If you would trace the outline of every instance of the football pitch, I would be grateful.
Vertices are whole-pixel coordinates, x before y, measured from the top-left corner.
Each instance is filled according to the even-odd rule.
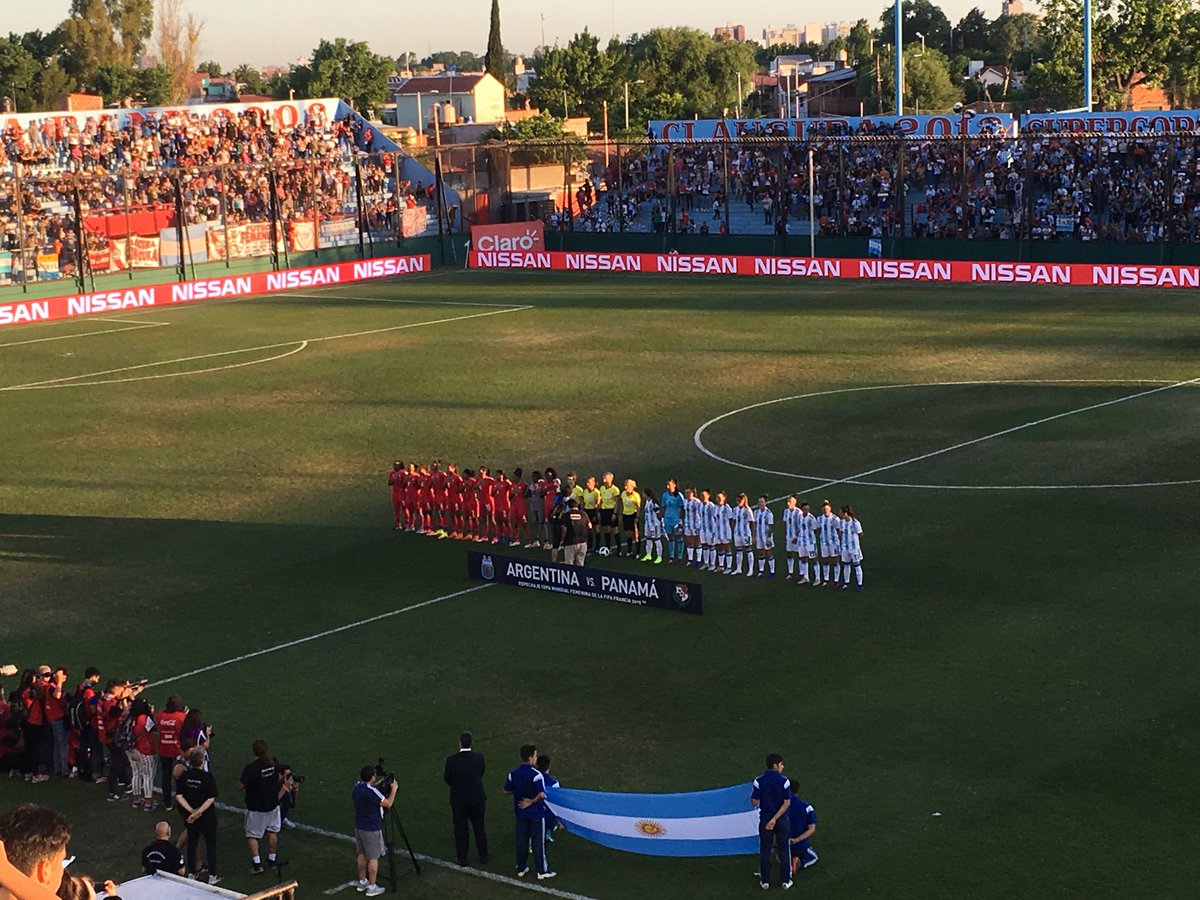
[[[773,750],[818,815],[818,865],[798,875],[797,890],[810,897],[1187,896],[1194,890],[1194,794],[1200,745],[1196,539],[1200,529],[1200,317],[1194,292],[1033,289],[447,270],[385,284],[129,313],[0,330],[0,618],[0,663],[51,663],[150,678],[156,706],[175,691],[214,724],[213,764],[225,803],[242,804],[233,786],[256,737],[308,779],[280,851],[304,896],[320,896],[353,878],[353,847],[336,838],[352,829],[349,792],[360,767],[383,756],[402,782],[397,809],[425,870],[402,875],[401,894],[412,897],[724,898],[759,892],[754,857],[685,860],[626,855],[564,835],[548,849],[557,878],[539,885],[512,879],[512,812],[499,787],[525,741],[550,754],[564,787],[637,792],[704,790],[750,780]],[[668,477],[714,490],[852,504],[863,526],[865,592],[826,591],[773,580],[691,574],[704,588],[704,615],[690,616],[467,581],[464,544],[393,532],[386,474],[393,458],[629,476],[659,491]],[[80,873],[129,878],[155,819],[83,782],[1,782],[0,806],[40,799],[69,813]],[[441,764],[464,726],[487,756],[492,878],[442,863],[455,858]],[[238,814],[222,813],[220,853],[227,887],[253,890]],[[606,567],[650,572],[644,564],[612,558]]]

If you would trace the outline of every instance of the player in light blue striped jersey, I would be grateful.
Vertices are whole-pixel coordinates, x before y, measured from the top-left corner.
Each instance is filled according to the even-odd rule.
[[[802,502],[799,506],[801,515],[798,553],[799,557],[799,566],[797,583],[805,583],[808,579],[808,567],[811,560],[813,571],[813,580],[819,580],[818,565],[816,551],[816,518],[810,513],[808,502]]]
[[[854,514],[851,505],[846,505],[841,508],[841,527],[840,556],[842,567],[842,591],[850,588],[852,568],[857,583],[856,592],[863,592],[863,580],[862,564],[863,557],[860,538],[863,531],[861,524]]]
[[[716,550],[716,505],[712,500],[711,492],[707,489],[703,489],[700,494],[701,505],[699,514],[700,518],[700,531],[701,569],[712,571],[717,569]]]
[[[785,530],[785,547],[787,570],[787,580],[791,581],[796,578],[796,567],[800,560],[803,520],[802,513],[798,505],[798,496],[794,494],[788,497],[783,515]],[[799,578],[803,580],[806,576],[805,567],[801,566]]]
[[[656,564],[661,564],[663,560],[663,544],[664,530],[660,508],[653,490],[646,488],[643,492],[643,534],[645,553],[641,558],[644,562],[652,561]]]
[[[696,489],[688,486],[685,490],[683,529],[684,540],[687,550],[687,564],[696,567],[700,567],[700,513],[702,506],[702,502],[696,495]]]
[[[717,557],[717,565],[716,572],[722,573],[732,570],[733,559],[731,550],[733,523],[735,516],[735,510],[728,505],[726,492],[718,490],[715,511],[715,537]]]
[[[832,505],[827,499],[822,504],[822,514],[816,517],[816,532],[821,573],[820,581],[813,584],[835,585],[840,579],[840,546],[841,520],[832,513]]]
[[[735,568],[731,574],[736,575],[742,574],[744,556],[747,577],[754,577],[754,516],[746,494],[740,493],[734,512],[732,537],[734,550]]]
[[[765,570],[767,578],[774,578],[775,574],[774,543],[773,533],[774,515],[768,505],[768,497],[764,494],[759,497],[757,508],[754,512],[755,526],[754,532],[756,549],[758,558],[758,575],[762,578]]]

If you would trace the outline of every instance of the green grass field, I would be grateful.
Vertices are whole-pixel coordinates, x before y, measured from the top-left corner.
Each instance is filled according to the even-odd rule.
[[[348,793],[359,767],[381,755],[403,776],[399,811],[418,852],[454,858],[441,764],[464,726],[489,758],[491,873],[510,875],[511,809],[498,789],[522,742],[537,742],[566,786],[615,791],[691,791],[747,781],[775,749],[819,815],[817,864],[797,886],[809,897],[1182,897],[1193,893],[1193,798],[1199,745],[1195,544],[1200,525],[1200,383],[1200,322],[1194,294],[509,273],[445,272],[412,280],[307,295],[165,309],[0,331],[0,618],[0,662],[65,664],[162,680],[466,589],[464,545],[392,532],[386,471],[393,457],[626,474],[658,489],[669,475],[700,486],[853,503],[864,526],[866,592],[834,593],[769,582],[702,574],[706,614],[695,618],[494,586],[177,680],[149,692],[158,705],[174,690],[215,724],[214,767],[226,801],[256,736],[308,777],[296,820],[345,834],[351,827]],[[555,890],[589,898],[730,897],[758,892],[753,858],[675,860],[618,854],[567,836],[550,848]],[[1,782],[2,807],[29,798],[59,806],[74,820],[80,872],[130,877],[153,818],[86,784]],[[327,836],[287,831],[281,852],[308,897],[352,878],[352,849]],[[402,879],[407,897],[516,897],[530,891],[442,865]],[[252,890],[238,816],[224,814],[220,841],[228,887]]]

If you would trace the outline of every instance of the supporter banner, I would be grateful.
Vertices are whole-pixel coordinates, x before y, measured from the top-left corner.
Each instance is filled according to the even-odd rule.
[[[316,227],[313,221],[298,221],[289,223],[289,247],[292,252],[302,252],[315,250],[316,244]]]
[[[324,247],[337,246],[349,246],[359,243],[359,230],[357,218],[346,218],[334,220],[327,220],[320,222],[319,229],[320,245]]]
[[[479,551],[467,551],[468,576],[477,580],[589,597],[608,601],[697,614],[702,614],[701,585],[644,575],[574,566],[535,559],[507,556]]]
[[[1110,112],[1025,114],[1020,117],[1020,125],[1023,130],[1084,133],[1155,132],[1172,132],[1200,130],[1200,111],[1176,110],[1160,112]]]
[[[37,272],[39,280],[53,280],[60,277],[59,258],[57,253],[53,252],[38,252],[36,255],[36,262]]]
[[[801,118],[682,120],[655,120],[650,123],[649,136],[654,141],[726,141],[752,137],[793,138],[818,137],[840,129],[857,132],[863,124],[873,127],[887,126],[905,135],[934,137],[961,134],[964,121],[968,134],[1016,134],[1016,122],[1009,113],[987,113],[969,118],[953,115],[929,115]]]
[[[536,252],[544,250],[544,224],[539,220],[525,222],[476,226],[471,227],[472,248],[481,251],[522,252]]]
[[[431,270],[431,256],[423,255],[387,257],[310,267],[120,289],[92,293],[5,302],[0,294],[0,327],[123,310],[196,302],[206,300],[278,293],[301,288],[382,279]]]
[[[151,238],[136,236],[128,237],[127,244],[127,250],[129,265],[133,268],[156,268],[160,266],[160,239],[156,237]]]
[[[28,132],[31,126],[36,129],[61,124],[64,128],[72,121],[81,128],[89,121],[112,123],[119,128],[154,120],[183,121],[226,117],[248,112],[254,113],[282,128],[289,128],[312,121],[323,124],[333,122],[340,113],[344,115],[351,111],[339,99],[326,98],[294,101],[272,101],[257,103],[237,103],[158,107],[131,109],[108,109],[101,111],[65,111],[0,114],[0,133],[11,133],[18,130]]]
[[[425,207],[418,206],[413,208],[407,208],[402,211],[401,226],[402,237],[413,237],[425,233],[428,227],[428,213]]]
[[[110,269],[112,256],[111,250],[106,245],[105,247],[89,249],[87,254],[90,269],[93,274],[100,274],[106,272]]]
[[[229,228],[229,258],[239,258],[259,256],[265,256],[270,254],[270,223],[250,223]]]
[[[688,254],[658,254],[538,251],[472,251],[469,255],[469,265],[476,268],[573,270],[600,272],[642,272],[666,274],[764,276],[807,278],[872,279],[890,281],[1044,284],[1095,286],[1200,288],[1200,266],[950,261],[846,258],[824,258]]]

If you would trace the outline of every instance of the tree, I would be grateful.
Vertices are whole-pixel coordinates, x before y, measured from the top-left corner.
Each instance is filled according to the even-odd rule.
[[[1042,0],[1043,15],[1037,51],[1038,61],[1028,70],[1025,94],[1039,105],[1051,108],[1064,108],[1079,107],[1082,97],[1081,61],[1082,57],[1082,0]]]
[[[32,97],[31,108],[42,109],[50,109],[62,95],[70,91],[72,87],[71,77],[57,60],[53,60],[44,66],[38,75]]]
[[[869,58],[872,53],[875,37],[866,19],[858,19],[845,40],[845,47],[849,63],[854,65]]]
[[[0,38],[0,94],[7,94],[11,92],[12,98],[18,109],[22,106],[30,107],[28,100],[37,75],[41,67],[36,58],[13,36],[7,39]]]
[[[177,104],[187,101],[189,77],[196,71],[198,47],[204,24],[203,20],[197,20],[191,12],[184,13],[182,0],[160,0],[155,35],[155,44],[159,62],[170,75],[171,83],[169,102]]]
[[[991,24],[985,15],[978,7],[974,7],[959,21],[953,32],[953,45],[948,54],[952,56],[962,53],[970,59],[982,59],[989,62],[996,62],[991,53]]]
[[[904,82],[903,103],[906,111],[914,112],[918,109],[923,113],[949,110],[954,103],[962,99],[961,89],[952,80],[948,59],[939,51],[927,47],[923,54],[919,46],[906,46],[904,54]],[[894,68],[892,64],[892,46],[879,48],[878,82],[875,65],[862,67],[858,87],[859,97],[879,97],[879,109],[881,114],[894,114]]]
[[[136,91],[141,100],[149,106],[160,106],[170,103],[173,84],[171,72],[161,63],[141,70],[137,74]]]
[[[484,61],[484,70],[492,75],[503,84],[507,84],[507,75],[505,67],[505,55],[501,38],[499,0],[492,0],[488,41]]]
[[[506,122],[481,134],[482,141],[544,142],[546,146],[512,150],[511,162],[516,165],[527,165],[541,163],[562,163],[568,154],[570,159],[578,161],[585,157],[581,140],[577,136],[566,131],[564,121],[544,111],[513,123]]]
[[[993,61],[999,62],[1010,69],[1015,68],[1026,70],[1032,65],[1032,48],[1038,44],[1040,31],[1040,18],[1032,14],[1023,13],[1015,15],[1002,15],[992,22],[990,27],[989,42]]]
[[[308,96],[331,96],[343,98],[355,108],[364,112],[374,104],[384,101],[388,94],[388,79],[393,67],[393,59],[373,53],[365,42],[351,42],[343,37],[332,41],[322,40],[312,54],[306,77],[296,69]]]
[[[122,63],[128,66],[131,61],[117,42],[109,11],[103,0],[72,0],[72,14],[60,26],[63,35],[64,67],[80,84],[91,84],[100,66],[112,63]]]
[[[131,64],[136,64],[153,32],[154,16],[154,0],[105,0],[111,23],[120,43],[125,61]]]
[[[268,90],[267,85],[259,71],[244,62],[236,68],[232,74],[235,83],[239,86],[239,90],[252,94],[265,95]]]
[[[453,51],[446,50],[432,53],[421,60],[417,68],[430,69],[439,64],[446,68],[453,66],[458,70],[467,72],[490,71],[485,68],[484,58],[468,50]],[[399,68],[404,68],[405,64],[402,60],[398,60]]]
[[[92,88],[103,97],[107,105],[120,105],[127,97],[131,97],[138,93],[138,72],[120,62],[112,62],[100,66],[92,83]]]
[[[911,0],[903,5],[902,35],[905,46],[911,43],[920,44],[919,33],[924,35],[926,46],[933,48],[943,48],[948,46],[950,23],[943,11],[930,0]],[[889,45],[894,42],[894,5],[887,5],[880,16],[881,28],[881,42]]]
[[[196,71],[206,73],[212,78],[220,78],[224,74],[223,69],[219,63],[211,60],[207,60],[198,64]]]
[[[577,35],[564,47],[549,47],[536,62],[538,78],[530,83],[529,96],[534,106],[543,110],[552,110],[569,115],[581,112],[597,125],[601,122],[604,100],[613,101],[621,87],[616,84],[614,61],[606,52],[600,50],[597,38],[586,29]],[[563,109],[564,92],[567,99],[567,109]]]
[[[743,90],[751,86],[756,68],[753,45],[747,43],[719,42],[710,35],[691,27],[655,28],[642,35],[631,36],[626,43],[627,67],[631,81],[641,80],[645,83],[646,101],[638,104],[638,119],[641,123],[673,110],[671,117],[698,115],[713,116],[736,103],[738,74],[741,74]]]
[[[1172,103],[1176,108],[1195,109],[1200,102],[1200,11],[1193,9],[1184,13],[1180,18],[1180,27],[1179,36],[1171,57],[1169,83],[1171,87]]]
[[[1166,0],[1100,0],[1094,24],[1094,42],[1098,44],[1101,52],[1094,51],[1093,73],[1097,98],[1104,108],[1128,109],[1131,91],[1139,85],[1159,85],[1170,69],[1169,60],[1178,41],[1180,29],[1180,12],[1177,5]]]

